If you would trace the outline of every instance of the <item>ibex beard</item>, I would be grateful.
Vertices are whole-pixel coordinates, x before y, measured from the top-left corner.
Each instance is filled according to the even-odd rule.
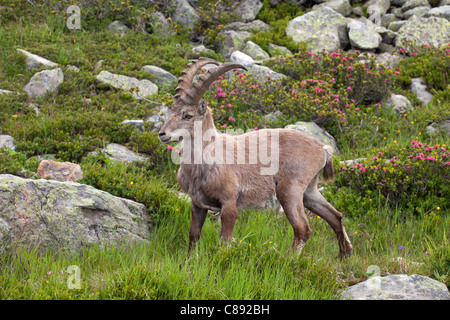
[[[235,136],[216,132],[211,110],[201,98],[214,80],[227,71],[236,68],[246,69],[239,64],[229,63],[220,64],[213,59],[201,58],[189,65],[180,78],[170,116],[158,133],[163,144],[181,140],[183,146],[181,163],[176,177],[181,189],[191,197],[192,218],[190,227],[188,257],[199,238],[208,210],[220,213],[222,226],[220,234],[222,240],[231,240],[239,209],[271,209],[276,199],[279,201],[294,231],[293,250],[298,252],[302,250],[312,232],[305,213],[304,207],[320,216],[332,227],[338,239],[339,247],[339,254],[341,258],[351,255],[352,247],[343,225],[343,215],[324,199],[317,186],[321,171],[326,182],[331,181],[334,177],[331,147],[298,131],[287,129],[266,129]],[[208,71],[190,86],[197,71],[206,64],[214,64],[218,66]]]

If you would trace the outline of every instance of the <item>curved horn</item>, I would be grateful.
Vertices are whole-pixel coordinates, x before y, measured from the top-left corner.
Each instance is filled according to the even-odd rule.
[[[190,87],[192,81],[198,70],[207,64],[212,64],[219,65],[219,63],[212,59],[202,57],[190,63],[189,63],[187,68],[181,73],[181,77],[178,80],[178,86],[175,90],[176,93],[174,97],[176,99],[186,94],[186,92]]]
[[[193,87],[185,91],[187,97],[184,97],[190,100],[185,103],[194,104],[198,104],[203,95],[213,82],[220,76],[226,72],[232,69],[238,68],[243,69],[247,71],[247,68],[242,65],[234,63],[224,63],[219,66],[213,69],[208,70],[205,74],[201,75],[197,78],[196,82],[193,83]]]

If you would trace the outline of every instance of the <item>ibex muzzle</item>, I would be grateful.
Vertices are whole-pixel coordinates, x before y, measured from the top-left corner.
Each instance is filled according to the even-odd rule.
[[[219,212],[222,224],[220,236],[225,240],[231,240],[235,223],[240,209],[270,209],[277,198],[294,230],[293,250],[301,251],[312,232],[304,211],[304,206],[321,217],[330,224],[337,236],[339,245],[339,256],[343,258],[351,254],[352,246],[344,228],[342,214],[324,199],[317,187],[319,175],[322,170],[325,181],[331,181],[334,177],[331,147],[298,131],[287,129],[266,129],[235,136],[219,133],[215,128],[211,110],[201,98],[208,88],[219,76],[232,69],[238,68],[246,70],[242,65],[231,63],[221,64],[214,60],[206,58],[200,58],[188,66],[179,79],[171,114],[159,133],[160,140],[164,143],[182,141],[183,155],[177,175],[177,179],[183,191],[191,197],[192,218],[189,236],[189,253],[199,239],[208,210]],[[196,72],[206,64],[213,64],[218,66],[199,76],[192,84]]]

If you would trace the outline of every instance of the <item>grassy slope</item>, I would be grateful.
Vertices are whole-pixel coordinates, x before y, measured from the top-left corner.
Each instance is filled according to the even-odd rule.
[[[374,215],[346,218],[346,228],[354,246],[354,257],[344,262],[337,260],[338,247],[334,234],[324,221],[314,216],[309,216],[313,234],[300,258],[289,253],[292,231],[285,217],[269,212],[248,211],[241,214],[235,229],[235,242],[228,247],[218,242],[219,223],[212,218],[207,219],[198,249],[189,263],[180,269],[185,256],[189,223],[189,205],[172,199],[156,228],[154,239],[146,244],[124,244],[119,247],[88,247],[80,256],[68,257],[61,253],[39,254],[33,250],[13,248],[0,257],[0,299],[140,298],[173,299],[335,299],[342,287],[366,279],[369,265],[378,265],[382,274],[403,273],[417,273],[435,277],[448,283],[448,229],[450,217],[447,212],[429,211],[413,218],[403,207],[392,208],[374,196]],[[122,38],[106,33],[102,24],[95,30],[72,32],[65,29],[63,20],[51,16],[43,20],[23,18],[16,22],[0,24],[0,88],[19,92],[35,71],[26,70],[24,62],[15,52],[16,47],[26,49],[63,65],[74,64],[81,68],[80,74],[65,72],[65,81],[59,93],[37,102],[40,110],[39,117],[27,110],[28,98],[23,95],[2,98],[0,108],[1,132],[13,135],[26,158],[35,154],[58,152],[58,158],[80,162],[86,153],[109,142],[130,142],[130,133],[121,131],[118,125],[123,119],[144,117],[155,107],[150,103],[138,103],[122,92],[100,87],[96,84],[94,67],[98,60],[105,59],[104,70],[142,78],[146,77],[139,70],[144,64],[156,64],[178,76],[187,64],[188,40],[182,36],[164,38],[132,33]],[[112,165],[97,175],[91,174],[85,182],[119,195],[140,200],[157,212],[144,192],[129,191],[131,181],[146,190],[153,182],[163,192],[174,185],[174,167],[170,163],[162,168],[126,169]],[[440,116],[443,107],[435,101],[424,111],[417,109],[405,119],[391,118],[384,138],[357,149],[345,148],[341,157],[348,158],[365,154],[367,149],[394,143],[405,144],[421,135],[428,144],[446,143],[445,136],[425,137],[426,124]],[[81,289],[67,289],[68,269],[69,265],[79,265],[81,272]],[[87,160],[82,166],[86,173],[101,170]],[[119,173],[121,178],[113,187],[108,177]],[[37,135],[46,139],[34,141],[44,149],[29,145]],[[87,144],[79,144],[79,133],[89,138]],[[69,132],[68,136],[58,135],[58,131]],[[154,100],[164,100],[164,92]],[[61,141],[52,146],[50,141]],[[345,213],[348,208],[338,208]]]

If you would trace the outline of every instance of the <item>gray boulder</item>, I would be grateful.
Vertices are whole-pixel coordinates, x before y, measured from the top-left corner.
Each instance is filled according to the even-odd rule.
[[[0,95],[7,94],[13,94],[14,92],[13,91],[0,89]]]
[[[125,120],[120,124],[131,126],[137,128],[139,131],[143,132],[144,130],[144,120]]]
[[[174,75],[167,71],[157,66],[149,65],[145,65],[147,66],[143,66],[141,70],[142,70],[154,76],[154,82],[163,86],[171,86],[172,84],[177,82],[177,78]]]
[[[422,6],[420,7],[416,7],[407,11],[403,13],[404,19],[408,20],[409,19],[414,15],[419,16],[417,17],[422,17],[427,15],[430,9],[430,7],[426,6]]]
[[[133,96],[137,99],[155,94],[158,92],[158,88],[155,84],[148,80],[138,80],[137,78],[120,75],[114,74],[107,71],[102,71],[95,77],[99,82],[108,84],[113,87],[119,89],[131,92]]]
[[[27,69],[38,68],[40,67],[53,68],[58,66],[58,64],[39,56],[22,49],[17,49],[18,52],[25,56],[26,59],[25,62],[27,66]]]
[[[171,35],[175,33],[173,29],[171,27],[168,21],[165,17],[161,12],[156,11],[151,13],[151,20],[150,25],[151,23],[152,32],[159,35],[166,36]]]
[[[432,17],[425,18],[414,15],[399,29],[395,44],[396,47],[401,47],[409,51],[416,47],[427,44],[437,47],[444,45],[450,42],[450,22],[444,18]]]
[[[233,52],[237,50],[242,50],[246,42],[252,35],[249,31],[242,31],[226,30],[220,33],[223,37],[220,48],[220,53],[222,53],[227,60]]]
[[[421,78],[414,78],[412,79],[411,80],[411,90],[421,102],[425,105],[426,105],[432,100],[433,96],[433,95],[429,93],[426,89],[425,81]]]
[[[401,8],[403,12],[404,12],[408,11],[417,7],[426,7],[430,8],[431,7],[428,1],[429,0],[407,0],[402,6]]]
[[[1,148],[5,147],[10,149],[14,151],[15,149],[14,143],[14,139],[12,136],[8,135],[0,135],[0,148]]]
[[[314,11],[319,10],[325,7],[331,8],[332,9],[344,16],[347,17],[351,15],[353,11],[353,9],[348,0],[331,0],[333,1],[329,1],[313,6],[311,10]]]
[[[380,25],[383,27],[388,28],[389,24],[394,21],[398,21],[399,19],[394,14],[390,13],[381,17]]]
[[[242,52],[250,56],[251,57],[255,60],[262,60],[270,58],[269,54],[265,51],[258,45],[255,43],[251,41],[247,41],[243,49],[242,48]]]
[[[323,143],[332,147],[334,153],[339,154],[339,152],[336,141],[328,132],[321,128],[314,122],[297,122],[297,123],[285,126],[286,129],[293,129],[304,133],[309,136],[317,139]]]
[[[238,18],[238,19],[242,21],[247,22],[254,20],[259,12],[262,8],[263,6],[262,2],[259,0],[241,0],[238,5],[234,11],[234,13]]]
[[[348,288],[342,294],[343,299],[352,300],[450,300],[450,294],[445,284],[427,277],[419,275],[413,275],[409,276],[404,274],[397,274],[384,277],[378,276],[373,276],[366,280]]]
[[[249,69],[249,73],[251,73],[254,79],[259,83],[264,83],[270,79],[271,80],[280,80],[286,77],[285,75],[274,71],[266,66],[262,66],[255,64]]]
[[[60,85],[64,80],[64,76],[60,67],[56,69],[48,70],[44,70],[36,73],[24,87],[23,90],[33,99],[37,98],[42,97],[48,92],[57,92]]]
[[[308,50],[315,52],[319,52],[324,49],[328,51],[334,51],[340,48],[343,49],[348,42],[348,38],[346,29],[347,23],[347,19],[343,16],[327,6],[317,11],[312,11],[290,20],[285,30],[287,36],[292,37],[293,41],[299,43],[306,42]]]
[[[402,115],[410,111],[412,108],[411,102],[404,96],[395,94],[391,94],[391,95],[383,104],[385,108],[393,107],[394,110],[397,114]]]
[[[179,22],[187,29],[191,28],[191,29],[195,27],[195,25],[200,19],[197,13],[193,7],[191,6],[187,0],[175,0],[175,10],[173,14],[173,19],[178,22]]]
[[[254,20],[246,23],[239,21],[230,23],[224,26],[223,27],[224,30],[245,31],[250,32],[269,31],[271,30],[271,26],[260,20]]]
[[[270,43],[268,46],[269,53],[272,57],[277,56],[292,56],[293,54],[289,49],[283,46],[280,46]]]
[[[247,68],[251,68],[254,64],[255,63],[254,59],[250,56],[242,52],[237,50],[232,53],[230,57],[230,62],[242,64],[243,66]]]
[[[97,243],[107,243],[120,242],[128,240],[144,240],[150,237],[151,226],[145,206],[130,200],[120,198],[86,185],[73,182],[63,182],[41,179],[37,180],[25,179],[9,174],[1,174],[0,179],[0,220],[1,228],[0,233],[7,236],[12,243],[18,243],[26,245],[39,245],[39,249],[56,248],[73,252],[85,245]]]
[[[399,21],[393,21],[389,24],[388,29],[389,29],[395,32],[398,32],[401,27],[407,22],[406,20],[403,20]]]
[[[108,31],[122,36],[122,37],[126,35],[128,33],[129,29],[123,22],[119,21],[114,21],[108,25]]]
[[[113,160],[123,162],[143,162],[147,160],[148,160],[148,156],[143,155],[135,152],[131,150],[124,146],[115,143],[111,143],[106,146],[106,148],[101,150],[105,153],[105,154]],[[96,154],[96,150],[94,152],[90,154]]]
[[[446,5],[446,6],[437,7],[433,8],[427,12],[426,16],[431,17],[431,16],[443,18],[450,20],[450,5]]]
[[[376,29],[374,24],[368,20],[363,21],[352,19],[347,25],[350,44],[354,47],[360,49],[368,50],[372,50],[378,48],[382,40],[382,38]]]
[[[391,5],[390,0],[369,0],[362,6],[367,8],[367,12],[369,16],[374,23],[378,24],[378,20],[381,19],[382,16],[386,14],[389,9]]]

